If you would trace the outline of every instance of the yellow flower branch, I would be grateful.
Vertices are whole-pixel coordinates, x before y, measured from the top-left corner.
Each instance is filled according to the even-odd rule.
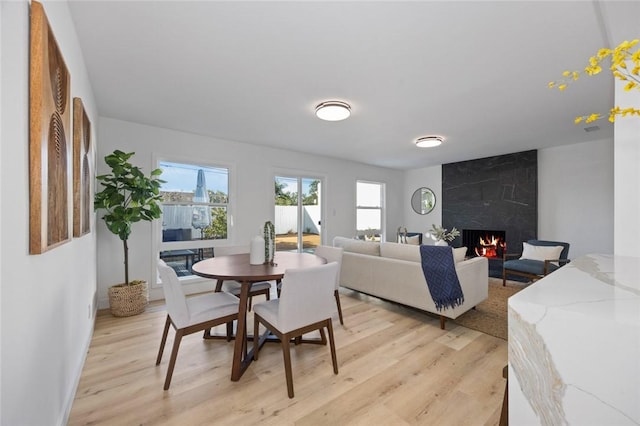
[[[585,74],[590,76],[599,74],[602,70],[601,64],[605,59],[610,58],[611,64],[609,68],[615,78],[627,82],[624,88],[625,91],[630,91],[635,88],[640,90],[640,47],[633,51],[632,50],[640,41],[636,39],[630,42],[626,40],[613,49],[601,48],[594,57],[593,55],[589,60],[589,64],[583,69]],[[581,71],[564,71],[562,75],[564,78],[558,81],[553,81],[548,84],[548,88],[556,88],[561,91],[565,90],[571,82],[578,80]],[[614,122],[617,116],[625,117],[629,115],[635,115],[640,117],[640,109],[632,108],[621,108],[617,106],[610,110],[609,117],[609,122]],[[574,121],[576,125],[582,122],[589,123],[602,118],[602,114],[596,113],[576,117]]]

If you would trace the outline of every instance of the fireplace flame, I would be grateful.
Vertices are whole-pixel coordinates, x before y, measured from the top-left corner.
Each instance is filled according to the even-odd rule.
[[[487,238],[480,237],[478,246],[474,249],[477,256],[489,257],[493,258],[498,256],[498,249],[500,248],[505,249],[506,243],[500,239],[502,238],[493,235],[485,237]]]

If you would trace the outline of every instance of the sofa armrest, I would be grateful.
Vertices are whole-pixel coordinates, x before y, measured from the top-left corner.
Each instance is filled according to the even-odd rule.
[[[464,307],[467,308],[463,311],[470,309],[488,298],[488,259],[485,257],[475,257],[456,264],[456,271],[465,299]]]

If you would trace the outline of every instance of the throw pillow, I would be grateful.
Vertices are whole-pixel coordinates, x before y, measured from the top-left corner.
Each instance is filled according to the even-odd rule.
[[[559,259],[561,253],[563,249],[563,246],[542,246],[532,245],[523,241],[523,251],[522,255],[519,259],[525,259],[541,261]],[[557,262],[552,262],[556,265],[557,265]]]
[[[334,247],[342,247],[345,252],[350,252],[378,256],[380,255],[380,243],[374,242],[365,241],[343,237],[336,236],[333,241]]]
[[[457,248],[453,248],[453,255],[455,263],[458,263],[464,261],[466,255],[467,249],[467,247],[461,247]]]
[[[412,245],[419,245],[420,243],[420,236],[418,235],[414,235],[416,236],[407,236],[406,238],[407,244]]]

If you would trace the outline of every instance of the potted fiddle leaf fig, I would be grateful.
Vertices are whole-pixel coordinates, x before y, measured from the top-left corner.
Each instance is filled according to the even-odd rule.
[[[106,210],[102,218],[105,222],[108,229],[122,240],[124,253],[124,274],[125,282],[110,287],[108,291],[111,312],[115,316],[129,316],[143,313],[148,302],[148,288],[145,280],[129,280],[129,259],[128,240],[132,230],[132,224],[141,221],[151,221],[157,219],[161,216],[161,210],[158,204],[161,200],[160,187],[164,181],[159,178],[163,170],[155,169],[147,177],[139,167],[135,166],[128,161],[135,153],[126,153],[117,149],[111,154],[107,155],[104,160],[111,169],[111,173],[96,176],[103,189],[95,194],[94,203],[95,210]]]

